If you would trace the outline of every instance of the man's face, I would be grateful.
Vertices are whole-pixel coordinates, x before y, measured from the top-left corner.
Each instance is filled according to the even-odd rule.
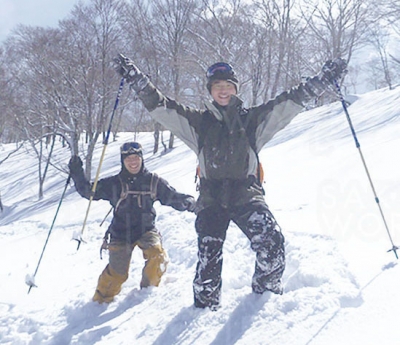
[[[229,101],[230,101],[231,95],[236,95],[236,90],[235,85],[227,81],[223,80],[217,80],[211,84],[211,95],[213,98],[219,105],[224,106],[228,105]]]
[[[132,174],[136,174],[140,172],[142,164],[142,159],[139,155],[135,154],[131,154],[124,159],[124,165],[128,172]]]

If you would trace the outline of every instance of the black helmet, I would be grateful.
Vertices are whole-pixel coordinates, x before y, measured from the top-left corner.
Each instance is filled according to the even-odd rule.
[[[233,84],[234,84],[237,93],[239,84],[237,77],[231,65],[227,63],[223,62],[219,62],[214,64],[208,68],[206,73],[207,81],[207,88],[210,93],[211,93],[211,87],[213,82],[217,80],[225,80]]]

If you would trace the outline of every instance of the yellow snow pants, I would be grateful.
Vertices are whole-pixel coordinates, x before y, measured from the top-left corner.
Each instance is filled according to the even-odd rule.
[[[145,260],[140,287],[142,288],[150,286],[158,286],[161,280],[162,275],[165,273],[168,262],[168,257],[162,246],[160,234],[155,231],[147,231],[135,244],[129,244],[125,242],[111,240],[108,247],[109,251],[109,262],[99,277],[96,290],[92,300],[101,303],[108,303],[112,302],[114,298],[121,290],[122,285],[128,278],[129,268],[133,250],[137,245],[143,252],[143,256]]]

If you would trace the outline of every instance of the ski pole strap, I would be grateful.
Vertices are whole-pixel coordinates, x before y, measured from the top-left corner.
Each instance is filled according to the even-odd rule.
[[[112,206],[105,216],[99,226],[101,227],[109,215],[113,209],[113,208]]]
[[[100,248],[100,258],[102,261],[102,254],[103,250],[108,250],[109,244],[109,240],[110,234],[109,230],[107,230],[104,235],[102,244]]]

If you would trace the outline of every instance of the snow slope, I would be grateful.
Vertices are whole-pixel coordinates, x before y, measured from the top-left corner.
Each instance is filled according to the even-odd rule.
[[[300,114],[264,148],[260,155],[266,172],[266,200],[282,228],[286,238],[287,268],[284,275],[285,293],[281,296],[265,294],[261,296],[252,295],[250,286],[255,258],[244,235],[232,224],[229,230],[224,249],[222,308],[216,312],[194,309],[191,283],[194,276],[197,251],[193,214],[174,210],[157,204],[157,222],[170,258],[168,269],[159,288],[138,289],[143,261],[140,250],[134,249],[129,278],[115,302],[107,306],[90,302],[98,277],[107,262],[107,253],[100,261],[99,248],[110,219],[99,226],[110,207],[105,201],[93,202],[84,232],[85,241],[77,251],[77,242],[71,240],[74,232],[80,232],[88,201],[79,197],[72,186],[67,187],[66,194],[35,278],[37,286],[29,293],[24,277],[34,274],[68,175],[51,167],[45,186],[45,198],[39,201],[37,197],[37,163],[32,151],[26,146],[0,165],[0,189],[4,210],[0,215],[0,344],[24,345],[109,344],[167,345],[178,344],[224,345],[237,344],[267,345],[400,344],[400,331],[398,323],[400,268],[393,252],[386,252],[392,247],[340,102]],[[353,102],[349,109],[368,168],[395,244],[400,245],[400,165],[398,161],[400,121],[400,87],[392,91],[385,89],[351,97]],[[194,182],[195,156],[177,139],[174,150],[152,155],[152,134],[142,133],[136,136],[125,133],[108,145],[101,173],[102,177],[117,173],[120,167],[119,145],[126,140],[138,140],[144,145],[146,167],[165,178],[180,191],[197,195]],[[54,162],[65,168],[70,156],[68,149],[58,145]],[[14,144],[0,145],[0,161],[15,148]],[[99,144],[96,150],[93,177],[103,146]]]

